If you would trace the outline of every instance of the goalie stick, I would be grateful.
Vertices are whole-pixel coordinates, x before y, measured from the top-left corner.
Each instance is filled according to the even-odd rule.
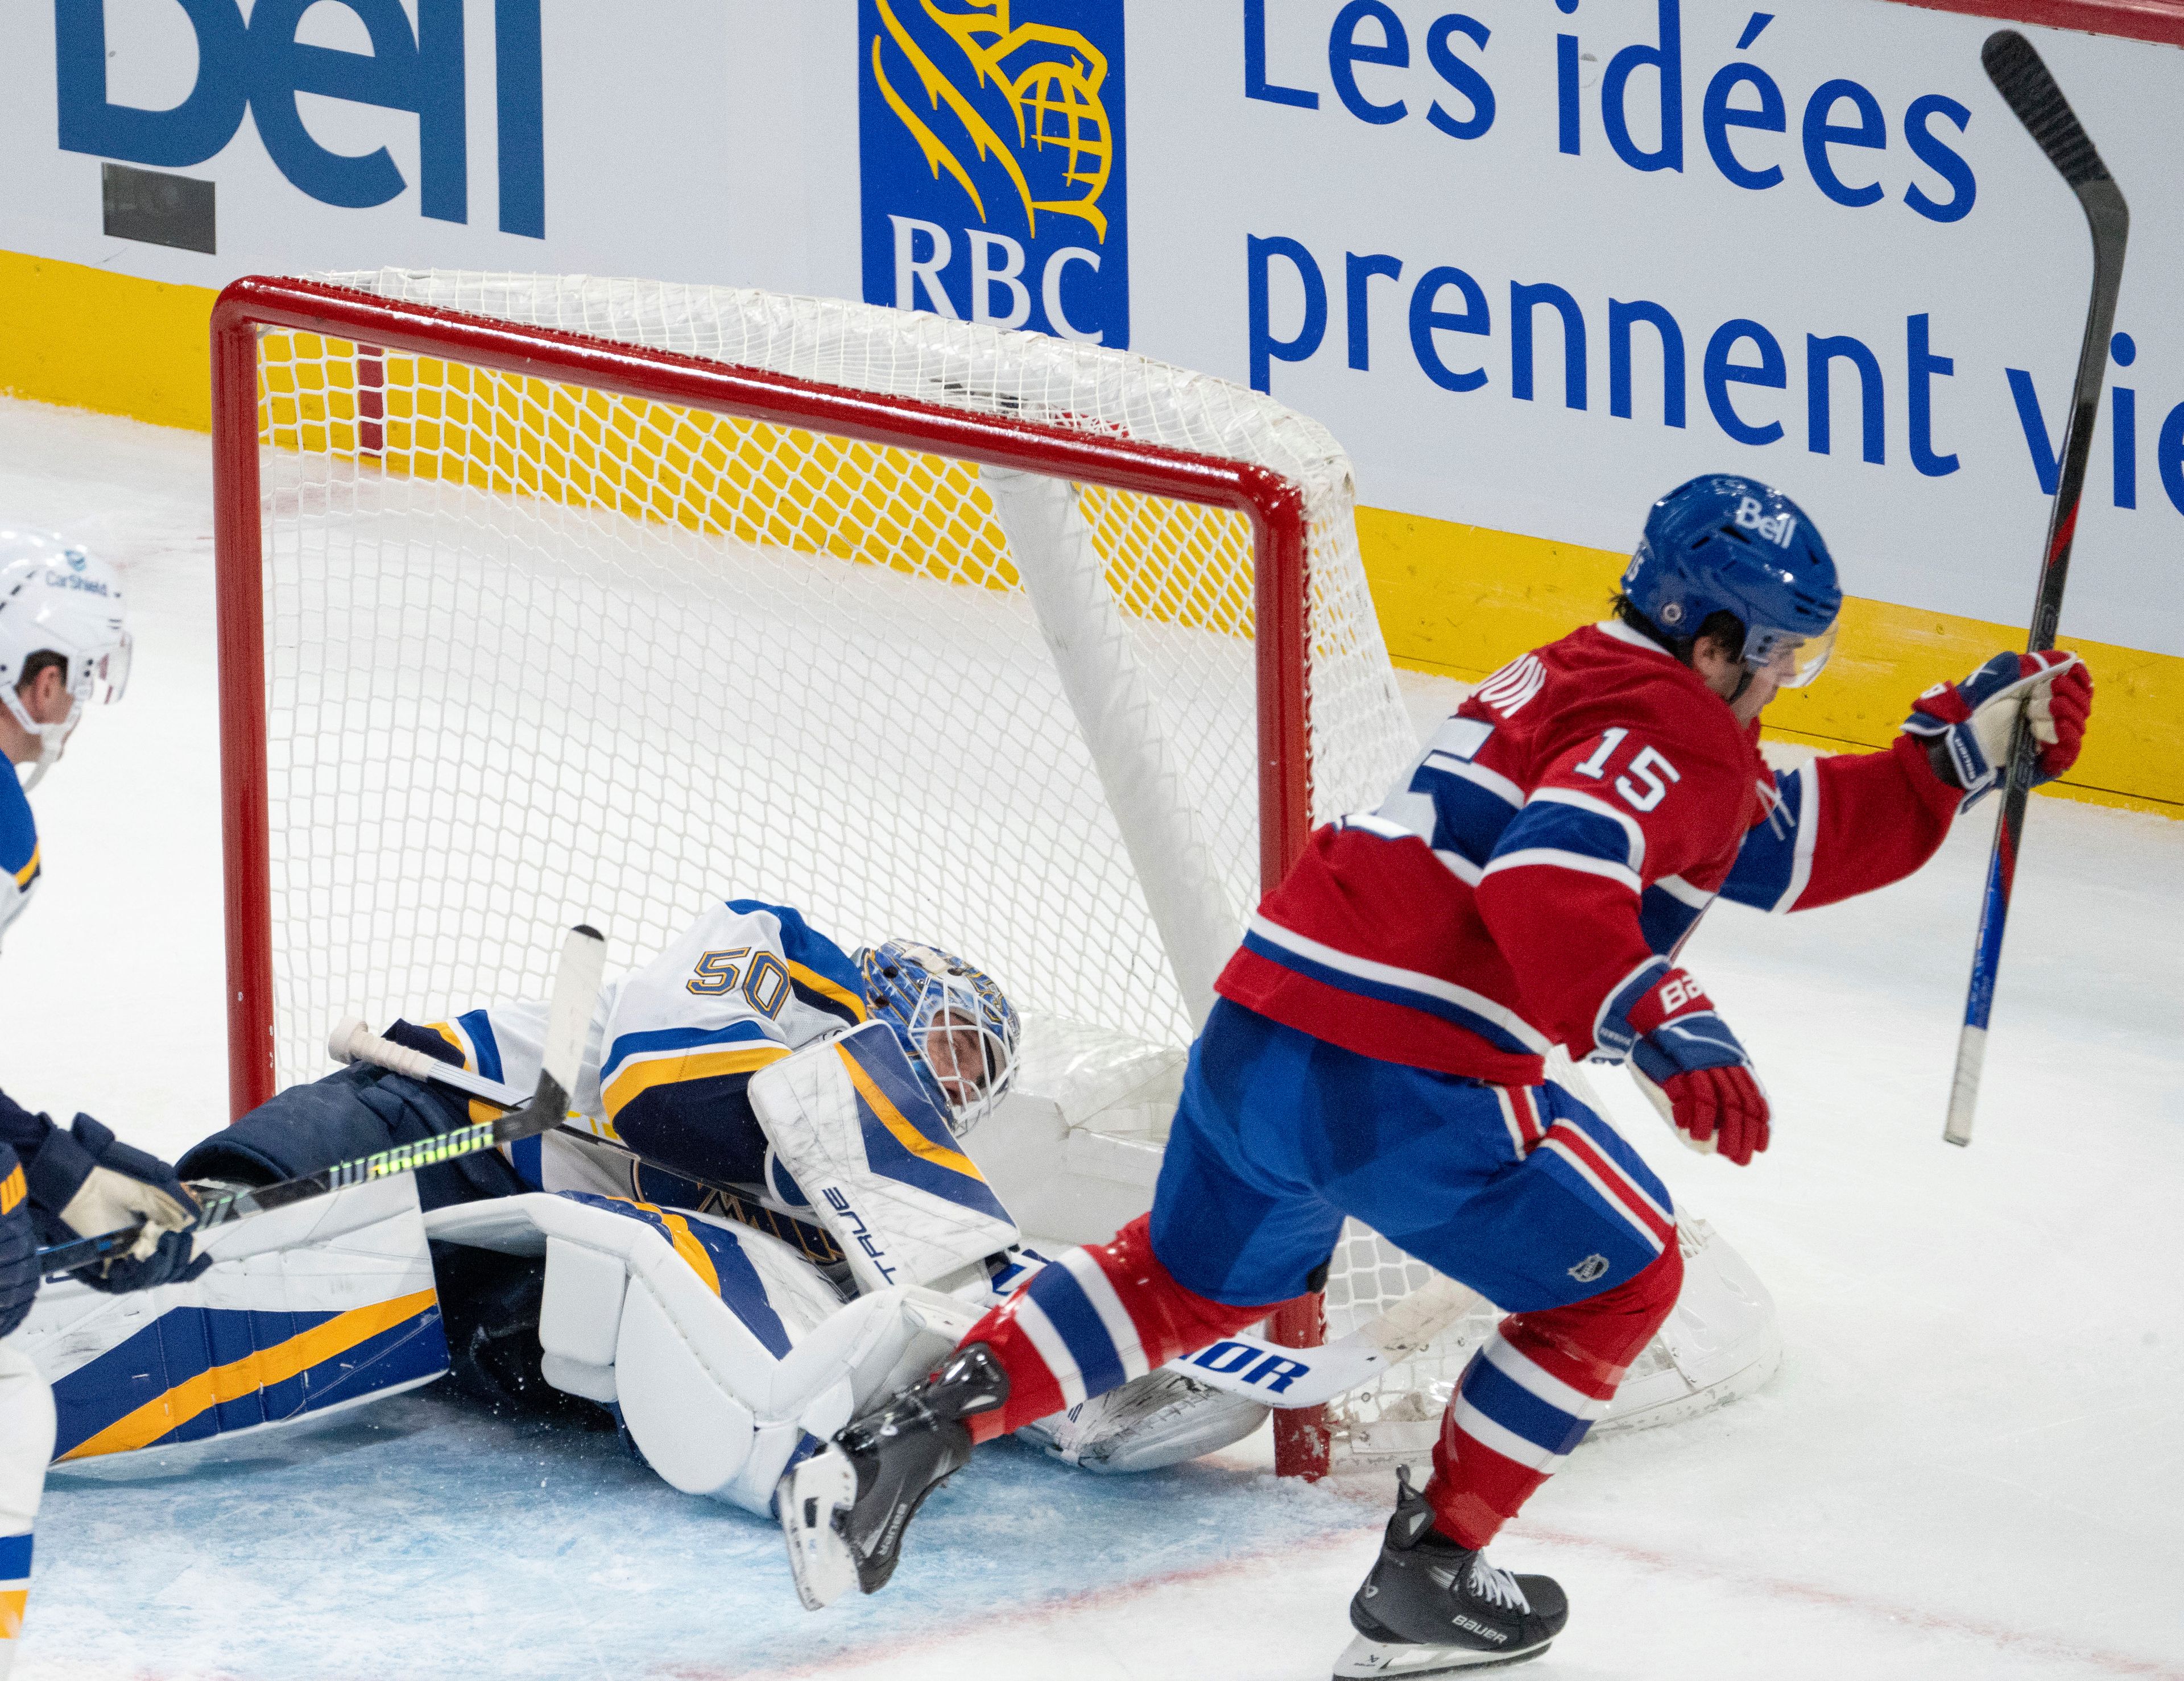
[[[2087,221],[2093,253],[2093,283],[2026,650],[2036,654],[2053,648],[2127,245],[2130,213],[2123,196],[2036,51],[2020,33],[2003,29],[1989,36],[1982,48],[1981,61],[1997,90],[2076,196]],[[1970,1141],[1991,1012],[2036,748],[2029,724],[2020,714],[2012,735],[2004,794],[1992,849],[1944,1137],[1962,1147]]]
[[[215,1192],[199,1199],[199,1215],[191,1229],[198,1233],[359,1184],[471,1155],[544,1132],[560,1124],[576,1081],[593,1005],[604,977],[604,947],[601,934],[581,924],[566,936],[555,975],[538,1084],[527,1101],[490,1123],[481,1123],[343,1162],[274,1184]],[[95,1263],[134,1242],[142,1225],[49,1247],[39,1252],[41,1274],[50,1278]]]
[[[825,1228],[749,1185],[710,1178],[646,1156],[619,1140],[568,1125],[565,1121],[546,1129],[710,1191],[721,1200],[720,1211],[733,1220],[796,1246],[840,1289],[850,1289],[840,1249]],[[337,1063],[365,1062],[424,1083],[435,1083],[508,1110],[516,1109],[527,1099],[517,1088],[371,1033],[363,1020],[348,1016],[340,1021],[328,1038],[328,1052]]]

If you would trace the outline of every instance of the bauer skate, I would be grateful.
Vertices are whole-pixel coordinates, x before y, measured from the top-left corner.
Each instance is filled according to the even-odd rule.
[[[1422,1495],[1410,1487],[1407,1468],[1399,1471],[1399,1500],[1379,1559],[1351,1604],[1350,1618],[1357,1634],[1334,1666],[1334,1681],[1358,1681],[1362,1678],[1427,1678],[1518,1662],[1542,1655],[1568,1621],[1567,1599],[1556,1582],[1541,1576],[1513,1576],[1489,1564],[1482,1552],[1463,1549],[1432,1529],[1433,1511]]]
[[[903,1532],[927,1496],[970,1460],[972,1444],[965,1417],[1003,1405],[1010,1389],[1006,1373],[983,1343],[953,1353],[938,1372],[899,1393],[841,1431],[831,1444],[787,1472],[777,1489],[776,1504],[800,1597],[807,1609],[818,1611],[855,1588],[870,1595],[885,1585],[895,1569]]]

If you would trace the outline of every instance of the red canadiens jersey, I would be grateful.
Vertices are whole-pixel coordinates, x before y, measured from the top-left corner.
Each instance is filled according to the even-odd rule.
[[[1823,759],[1791,771],[1770,772],[1758,753],[1758,726],[1744,728],[1698,675],[1635,632],[1613,621],[1583,628],[1498,671],[1445,723],[1380,807],[1325,825],[1256,914],[1217,985],[1220,994],[1287,1026],[1379,1060],[1520,1086],[1540,1082],[1544,1053],[1557,1043],[1580,1060],[1594,1050],[1602,1014],[1626,980],[1676,951],[1718,895],[1774,912],[1813,907],[1883,886],[1918,869],[1943,839],[1961,795],[1932,772],[1921,744],[1906,737],[1883,753]]]

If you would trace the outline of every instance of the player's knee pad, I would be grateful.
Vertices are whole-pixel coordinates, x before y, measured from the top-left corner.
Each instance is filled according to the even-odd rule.
[[[824,1440],[878,1397],[910,1381],[951,1350],[973,1316],[959,1304],[919,1289],[884,1290],[844,1305],[822,1273],[793,1248],[763,1233],[702,1216],[583,1194],[527,1195],[437,1211],[429,1222],[435,1239],[544,1257],[538,1333],[543,1378],[560,1389],[614,1408],[648,1463],[672,1486],[766,1514],[781,1472],[809,1440]]]
[[[42,1290],[18,1339],[53,1384],[60,1458],[90,1457],[278,1425],[415,1387],[445,1372],[448,1355],[423,1224],[411,1180],[404,1177],[370,1183],[215,1228],[200,1241],[214,1266],[193,1281],[123,1295],[102,1294],[73,1280]]]
[[[1596,1295],[1556,1308],[1518,1315],[1506,1323],[1509,1333],[1519,1340],[1536,1339],[1557,1349],[1613,1385],[1674,1311],[1684,1281],[1684,1263],[1680,1244],[1672,1238],[1652,1262],[1627,1280]]]

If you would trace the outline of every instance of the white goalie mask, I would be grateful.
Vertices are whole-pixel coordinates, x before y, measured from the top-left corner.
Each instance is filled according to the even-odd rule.
[[[86,704],[118,701],[125,687],[132,652],[122,590],[114,568],[57,533],[17,528],[0,528],[0,699],[17,723],[40,740],[42,752],[25,786],[33,788],[61,754]],[[31,714],[17,688],[33,655],[48,652],[62,657],[64,684],[71,701],[66,716],[56,723],[42,723]]]
[[[1015,1010],[991,977],[950,954],[916,942],[892,940],[856,954],[870,1016],[889,1025],[959,1138],[998,1105],[1013,1080],[1019,1024]]]

